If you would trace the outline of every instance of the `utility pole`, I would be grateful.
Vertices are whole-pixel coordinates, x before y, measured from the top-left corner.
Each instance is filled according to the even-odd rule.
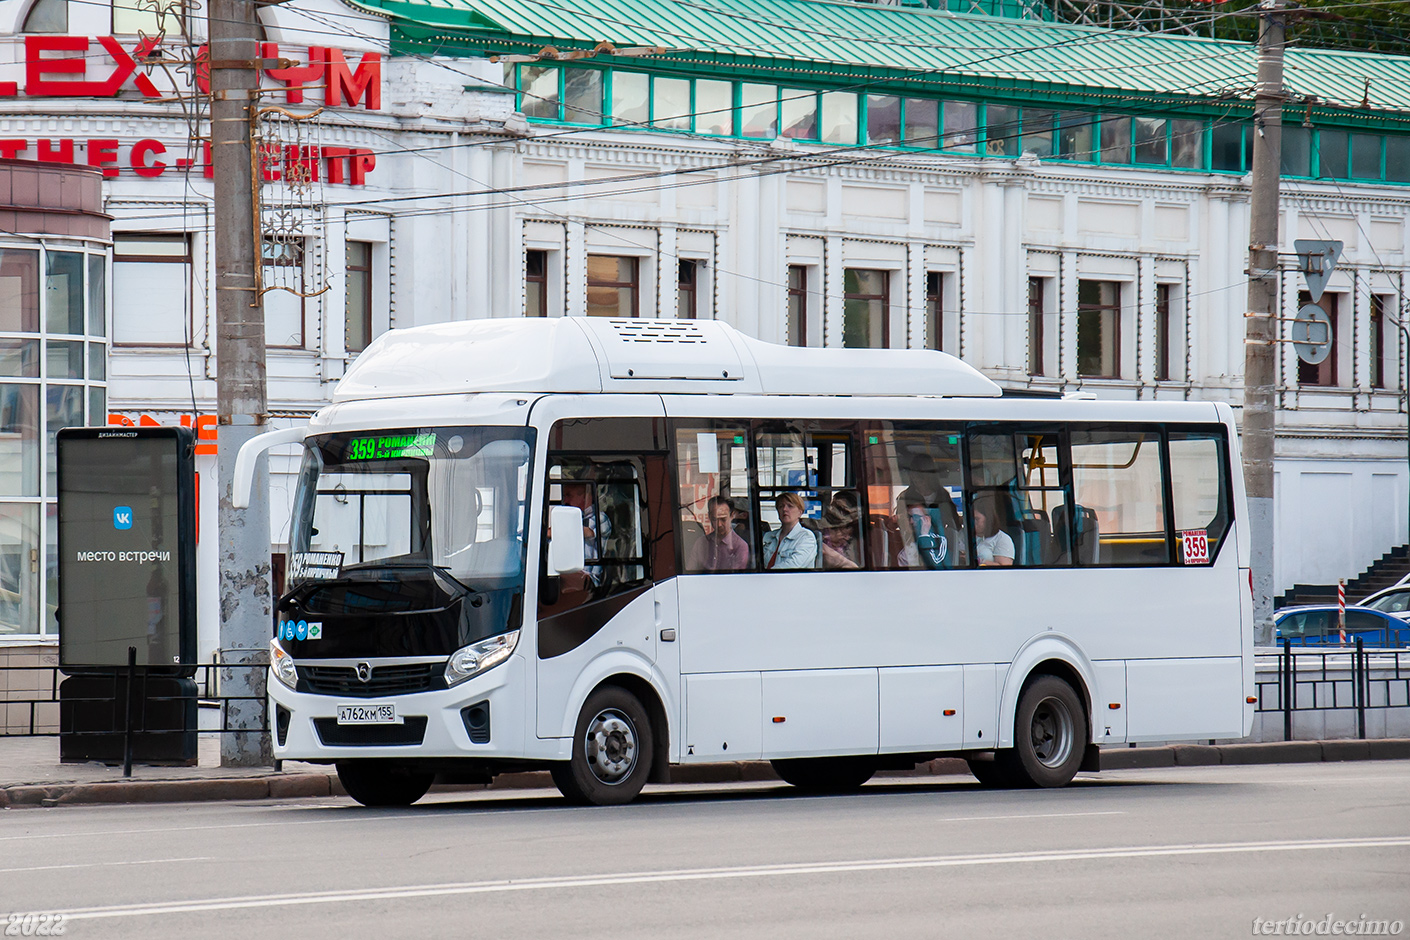
[[[1279,292],[1278,239],[1283,88],[1283,62],[1287,13],[1282,0],[1261,0],[1255,109],[1245,350],[1246,354],[1243,417],[1243,462],[1249,512],[1256,645],[1268,646],[1273,644],[1274,489],[1276,326],[1281,306]]]
[[[219,465],[219,542],[220,662],[234,666],[267,663],[272,620],[267,470],[257,473],[249,509],[236,511],[230,502],[235,460],[241,445],[264,430],[267,414],[264,318],[255,278],[261,257],[256,235],[255,175],[252,156],[251,111],[258,86],[258,31],[255,0],[210,0],[208,7],[216,276],[218,457]],[[221,671],[222,691],[228,696],[252,696],[252,700],[228,702],[221,752],[223,766],[256,766],[272,764],[272,745],[260,719],[264,711],[266,670],[235,667]]]

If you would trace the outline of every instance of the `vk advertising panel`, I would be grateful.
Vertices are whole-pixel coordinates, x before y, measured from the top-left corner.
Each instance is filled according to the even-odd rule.
[[[194,663],[196,646],[194,437],[190,429],[158,427],[120,428],[66,428],[57,434],[60,662],[62,666],[126,666],[129,647],[136,647],[138,665],[171,667]]]

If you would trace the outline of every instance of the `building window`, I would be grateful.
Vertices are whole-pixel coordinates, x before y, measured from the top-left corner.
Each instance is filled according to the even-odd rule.
[[[1035,376],[1046,375],[1044,352],[1045,348],[1044,323],[1045,312],[1044,297],[1044,278],[1030,277],[1028,283],[1028,374]]]
[[[1171,332],[1172,328],[1171,309],[1172,285],[1159,283],[1156,287],[1155,310],[1155,353],[1154,376],[1155,381],[1168,381],[1172,378],[1171,365]]]
[[[807,346],[808,294],[808,276],[807,267],[800,265],[789,265],[788,272],[787,342],[791,346]]]
[[[27,14],[21,30],[24,33],[55,33],[62,34],[68,32],[68,0],[37,0]]]
[[[520,109],[525,116],[549,120],[558,120],[560,116],[560,101],[559,82],[561,71],[554,66],[522,66],[519,75],[519,88],[521,92]]]
[[[926,279],[925,330],[924,348],[942,351],[944,340],[943,281],[943,274],[939,272],[927,272]]]
[[[844,270],[844,300],[843,345],[848,348],[888,348],[890,340],[889,321],[889,272],[884,270],[850,269]]]
[[[821,94],[821,138],[825,143],[854,144],[858,143],[859,126],[858,121],[859,96],[855,93],[836,91],[828,91]]]
[[[901,140],[902,117],[901,97],[889,95],[866,95],[867,115],[867,142],[874,144],[895,144]]]
[[[347,352],[361,352],[372,340],[372,244],[367,242],[349,241],[346,245],[346,257],[345,348]]]
[[[771,140],[778,136],[778,91],[777,86],[745,83],[740,86],[740,132],[742,136]]]
[[[695,82],[695,129],[697,133],[717,135],[730,135],[734,134],[733,106],[734,96],[732,82],[700,79]]]
[[[1317,304],[1327,313],[1330,321],[1331,346],[1329,355],[1319,364],[1310,364],[1299,359],[1297,369],[1298,385],[1304,387],[1334,387],[1338,385],[1338,361],[1340,357],[1339,334],[1338,295],[1326,292]],[[1299,295],[1299,308],[1310,303],[1310,294],[1302,291]]]
[[[1385,330],[1386,312],[1392,298],[1385,295],[1371,295],[1369,336],[1370,384],[1373,389],[1382,389],[1387,388],[1385,362],[1386,353],[1385,338]]]
[[[587,259],[587,315],[610,317],[637,317],[639,313],[639,259],[634,257],[603,255],[589,255]]]
[[[604,122],[604,90],[603,75],[601,71],[585,69],[565,70],[562,96],[564,109],[563,120],[572,123],[595,125]]]
[[[948,101],[943,103],[943,123],[944,129],[942,147],[947,150],[974,153],[979,137],[979,105],[972,102],[962,102]]]
[[[113,342],[118,345],[177,346],[191,342],[191,257],[188,237],[183,234],[115,234],[113,274]]]
[[[57,635],[57,580],[56,435],[61,428],[100,425],[106,422],[106,394],[108,301],[106,248],[97,245],[53,250],[32,241],[26,247],[0,246],[0,345],[0,595],[0,635]]]
[[[263,285],[265,292],[262,297],[264,311],[266,346],[270,348],[302,348],[305,342],[304,321],[305,307],[304,300],[305,246],[302,239],[286,240],[265,239],[263,250]]]
[[[162,21],[162,14],[158,13],[154,5],[146,3],[141,0],[112,0],[112,28],[115,35],[155,34],[161,31]]]
[[[524,315],[528,317],[547,317],[547,289],[548,285],[547,270],[547,251],[530,249],[525,251],[525,296]]]
[[[697,290],[699,261],[680,259],[678,265],[677,319],[695,319],[697,315]]]
[[[1120,378],[1120,354],[1121,284],[1117,282],[1082,280],[1078,286],[1077,364],[1079,376],[1091,378]]]

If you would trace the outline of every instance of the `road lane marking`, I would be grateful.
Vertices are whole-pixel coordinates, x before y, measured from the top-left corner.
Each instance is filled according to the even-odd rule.
[[[213,860],[214,857],[188,857],[180,858],[112,861],[104,862],[77,863],[57,865],[6,868],[0,869],[0,874],[63,870],[99,867],[109,867],[190,862]]]
[[[946,817],[926,822],[959,822],[1063,818],[1102,816],[1127,815],[1125,811],[1090,811],[1085,812],[1015,814],[980,816],[952,817]]]
[[[969,867],[1014,864],[1046,864],[1076,861],[1327,850],[1410,847],[1410,836],[1363,838],[1129,846],[1098,849],[956,855],[688,869],[401,886],[321,892],[179,900],[161,904],[122,905],[55,911],[73,921],[322,904],[336,904],[529,891],[547,891],[631,885],[729,880],[882,871]]]

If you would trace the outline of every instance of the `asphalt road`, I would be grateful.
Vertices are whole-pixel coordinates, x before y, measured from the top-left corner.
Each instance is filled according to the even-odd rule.
[[[547,791],[434,795],[407,811],[373,811],[339,799],[232,804],[65,807],[0,811],[0,921],[11,924],[8,912],[59,912],[66,937],[533,938],[639,938],[1146,937],[1248,937],[1255,920],[1399,920],[1410,937],[1410,762],[1170,768],[1084,776],[1064,791],[983,791],[967,777],[878,780],[850,797],[805,797],[780,784],[651,788],[636,804],[618,808],[571,808]]]

